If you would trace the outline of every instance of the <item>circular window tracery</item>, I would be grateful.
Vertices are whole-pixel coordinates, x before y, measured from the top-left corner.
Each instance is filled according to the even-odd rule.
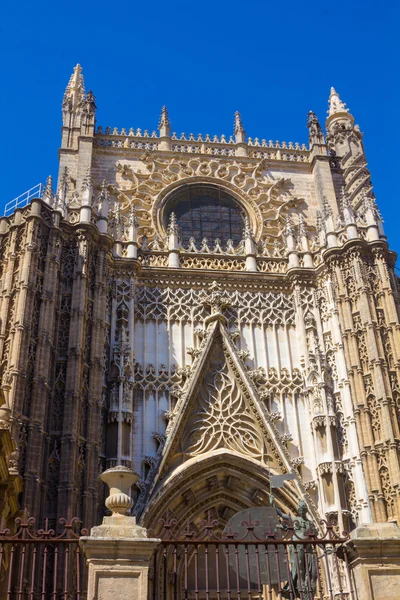
[[[174,211],[180,229],[182,244],[188,246],[190,238],[194,238],[197,244],[206,238],[209,245],[213,245],[216,239],[219,239],[221,244],[225,246],[228,240],[232,240],[235,245],[239,244],[242,238],[245,215],[244,210],[232,196],[218,186],[197,184],[179,187],[169,198],[168,205],[167,220]]]

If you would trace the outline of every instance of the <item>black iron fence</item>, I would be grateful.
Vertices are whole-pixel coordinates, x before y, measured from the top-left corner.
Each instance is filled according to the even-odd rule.
[[[84,600],[85,595],[86,567],[79,548],[79,536],[88,534],[87,530],[82,529],[80,521],[76,518],[60,519],[57,525],[57,530],[51,527],[49,519],[45,519],[43,528],[38,528],[35,520],[25,511],[22,517],[16,518],[12,528],[7,528],[3,520],[0,526],[0,598],[11,600]]]
[[[248,515],[247,519],[241,522],[240,532],[227,528],[223,529],[209,514],[207,521],[202,522],[200,530],[193,530],[188,525],[184,531],[176,531],[177,523],[168,513],[163,521],[162,542],[154,556],[150,572],[150,599],[155,600],[276,600],[290,599],[311,600],[355,600],[344,545],[348,540],[347,532],[339,536],[334,526],[323,521],[318,532],[313,528],[301,531],[296,519],[287,519],[283,527],[265,527]]]
[[[250,514],[235,527],[221,526],[218,519],[213,519],[209,511],[207,520],[201,522],[199,527],[188,524],[183,531],[168,512],[162,522],[161,543],[153,556],[150,568],[149,600],[316,600],[355,600],[344,544],[350,539],[346,533],[340,535],[334,526],[322,521],[318,530],[311,526],[307,529],[295,519],[288,517],[284,522],[260,523]],[[8,600],[86,600],[87,568],[79,547],[79,536],[88,534],[77,518],[60,519],[56,528],[46,519],[42,528],[38,528],[34,519],[25,512],[22,517],[16,519],[13,529],[0,524],[0,598]]]

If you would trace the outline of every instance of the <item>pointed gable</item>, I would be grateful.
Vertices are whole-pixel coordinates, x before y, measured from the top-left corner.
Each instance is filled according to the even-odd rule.
[[[201,353],[196,358],[191,375],[180,394],[168,427],[166,441],[150,493],[177,469],[181,470],[185,464],[222,451],[244,457],[278,473],[286,473],[292,471],[291,459],[285,448],[264,404],[259,397],[257,391],[224,326],[220,313],[215,313],[213,321],[209,323],[207,334],[202,343]]]

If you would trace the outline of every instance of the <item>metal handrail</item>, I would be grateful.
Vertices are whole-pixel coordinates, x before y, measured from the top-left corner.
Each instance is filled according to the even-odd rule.
[[[5,205],[4,216],[9,216],[18,208],[22,208],[26,206],[30,203],[33,198],[42,198],[45,185],[41,183],[36,184],[36,185],[17,197],[12,200]]]

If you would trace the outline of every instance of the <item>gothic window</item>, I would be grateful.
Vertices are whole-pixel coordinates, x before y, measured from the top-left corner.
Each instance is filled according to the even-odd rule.
[[[242,238],[245,215],[244,211],[233,197],[219,187],[211,185],[186,185],[181,187],[172,194],[168,203],[167,220],[169,220],[170,214],[174,211],[180,229],[183,247],[187,247],[192,236],[196,242],[201,242],[205,237],[210,245],[214,245],[215,240],[219,238],[221,245],[226,245],[228,240],[232,240],[235,245],[239,244]]]

